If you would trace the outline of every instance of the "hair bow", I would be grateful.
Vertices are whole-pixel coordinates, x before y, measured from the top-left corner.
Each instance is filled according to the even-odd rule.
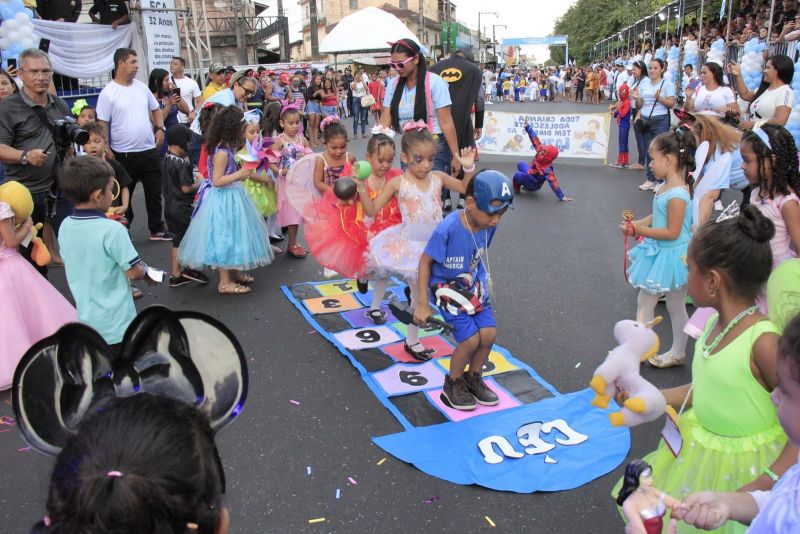
[[[282,102],[282,106],[281,111],[282,113],[287,110],[295,110],[299,111],[300,110],[300,106],[298,105],[297,100],[293,102],[290,102],[287,100],[283,101]]]
[[[336,115],[331,115],[322,120],[321,124],[320,125],[320,129],[323,131],[329,126],[332,124],[341,123],[340,118]]]
[[[217,103],[209,101],[208,101],[203,104],[203,109],[209,109],[216,105],[217,105]]]
[[[753,133],[762,141],[762,143],[766,146],[771,153],[772,149],[768,134],[760,126],[752,129]]]
[[[404,124],[403,128],[403,132],[426,130],[429,128],[426,122],[422,120],[418,120],[416,121],[409,121]]]
[[[389,127],[384,127],[379,124],[377,124],[372,128],[371,133],[373,135],[384,134],[391,138],[394,138],[396,132]]]
[[[717,218],[715,223],[719,223],[729,219],[735,218],[740,214],[740,210],[738,204],[734,199],[731,204],[727,206]]]
[[[86,99],[78,99],[74,104],[71,110],[74,116],[78,116],[84,108],[90,106]]]

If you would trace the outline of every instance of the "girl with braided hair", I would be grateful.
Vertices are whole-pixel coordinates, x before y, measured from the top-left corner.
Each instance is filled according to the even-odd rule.
[[[691,131],[680,126],[674,130],[663,133],[654,138],[649,147],[651,166],[656,179],[665,181],[661,190],[653,198],[653,214],[639,220],[620,224],[620,230],[627,235],[644,237],[643,242],[629,251],[630,265],[627,272],[631,285],[639,290],[637,301],[637,320],[646,323],[653,320],[655,307],[661,294],[666,294],[666,302],[672,325],[673,343],[669,351],[649,359],[655,367],[671,367],[685,363],[685,349],[688,336],[682,331],[688,320],[685,304],[688,274],[685,260],[690,239],[691,213],[691,197],[693,193],[693,179],[689,173],[695,166],[696,141]]]
[[[749,201],[775,224],[776,234],[770,241],[773,257],[773,269],[788,259],[797,257],[800,246],[800,200],[797,195],[800,187],[800,172],[798,168],[797,148],[793,137],[784,127],[766,124],[745,132],[742,139],[741,150],[744,174],[753,187]]]

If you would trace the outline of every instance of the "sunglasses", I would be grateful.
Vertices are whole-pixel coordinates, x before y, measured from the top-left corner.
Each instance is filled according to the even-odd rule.
[[[416,59],[417,55],[415,55],[411,57],[404,61],[398,62],[391,61],[389,62],[389,66],[396,69],[397,70],[401,70],[405,68],[405,66],[415,59]]]
[[[244,91],[244,95],[248,98],[253,96],[256,92],[255,90],[251,90],[246,88],[240,82],[239,85]]]

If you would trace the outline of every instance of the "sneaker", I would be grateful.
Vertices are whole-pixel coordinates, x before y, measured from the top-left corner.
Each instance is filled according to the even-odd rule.
[[[615,162],[616,163],[611,163],[609,166],[613,168],[623,168],[623,165],[619,163]]]
[[[644,170],[645,168],[645,166],[644,165],[637,162],[629,166],[630,169],[633,170]]]
[[[485,383],[482,379],[481,375],[470,372],[464,374],[464,379],[469,392],[473,395],[478,404],[486,406],[493,406],[499,404],[499,398]]]
[[[356,279],[357,285],[357,289],[360,294],[365,294],[368,292],[369,288],[369,284],[367,280]]]
[[[379,309],[375,310],[370,309],[366,311],[364,315],[369,319],[376,325],[382,325],[386,324],[386,316],[387,314],[383,311]]]
[[[464,377],[453,380],[448,374],[445,378],[443,388],[441,395],[442,401],[447,405],[455,409],[465,411],[474,410],[477,406],[475,398],[470,392]]]
[[[200,284],[209,284],[209,279],[206,275],[199,271],[191,269],[186,269],[181,273],[181,277]]]
[[[653,190],[655,186],[655,183],[648,180],[647,180],[639,186],[638,187],[641,191]]]
[[[653,190],[654,194],[657,194],[662,188],[664,186],[664,182],[657,182],[654,186],[652,190]]]
[[[417,341],[414,345],[410,345],[406,342],[404,342],[404,348],[405,352],[411,356],[416,360],[420,362],[430,361],[432,355],[435,351],[432,349],[425,349],[421,342]]]
[[[451,199],[447,199],[443,201],[443,203],[442,207],[443,211],[451,211],[452,209],[452,204]]]
[[[172,241],[174,237],[172,233],[164,230],[157,232],[153,233],[151,232],[149,240],[152,241]]]
[[[140,290],[135,286],[131,286],[131,294],[133,299],[136,300],[140,299],[144,296],[143,295],[142,291]]]
[[[183,274],[177,276],[171,275],[169,279],[169,287],[173,288],[182,286],[188,284],[189,284],[193,281],[187,277]]]
[[[459,198],[458,202],[457,203],[457,209],[461,210],[465,208],[465,202],[463,198]]]
[[[675,356],[671,352],[667,352],[650,358],[649,357],[648,362],[655,367],[660,368],[669,368],[684,365],[686,359],[685,355]]]

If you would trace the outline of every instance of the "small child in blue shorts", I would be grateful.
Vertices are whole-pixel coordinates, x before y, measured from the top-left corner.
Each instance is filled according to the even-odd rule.
[[[483,382],[480,372],[488,357],[496,336],[496,324],[492,309],[491,294],[492,286],[488,248],[494,236],[497,224],[512,202],[514,195],[512,181],[497,171],[485,170],[477,174],[467,186],[465,208],[452,213],[439,224],[430,238],[419,263],[418,282],[419,294],[424,295],[429,289],[444,320],[452,326],[454,336],[458,344],[452,355],[449,374],[445,379],[442,396],[445,403],[458,410],[474,410],[477,404],[492,406],[499,402],[498,396]],[[423,324],[433,315],[426,299],[421,300],[414,313],[414,323]],[[468,364],[469,372],[464,373]]]

